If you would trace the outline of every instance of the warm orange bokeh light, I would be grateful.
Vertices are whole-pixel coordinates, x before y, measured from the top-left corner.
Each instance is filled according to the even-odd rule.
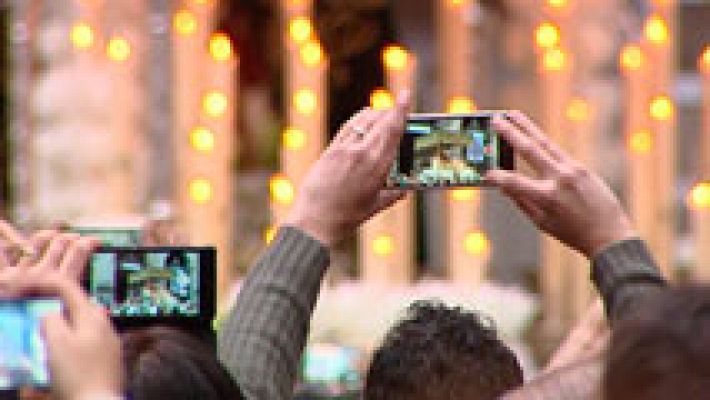
[[[219,90],[213,90],[206,92],[202,99],[202,111],[207,115],[211,117],[216,118],[223,116],[226,112],[229,106],[229,102],[226,94]]]
[[[176,12],[173,18],[173,29],[181,35],[185,36],[190,35],[196,32],[197,28],[197,21],[194,14],[192,12],[183,9]]]
[[[544,55],[543,53],[542,67],[544,71],[559,71],[563,70],[566,66],[567,62],[567,54],[562,50],[558,48],[553,48],[545,51]]]
[[[384,66],[388,69],[396,71],[401,71],[405,69],[409,61],[409,54],[407,50],[400,46],[396,45],[391,45],[384,48],[382,52],[382,57]]]
[[[208,45],[209,52],[213,59],[217,61],[226,61],[232,58],[233,54],[233,50],[231,40],[227,34],[222,32],[218,32],[211,35]]]
[[[264,240],[266,244],[270,244],[273,240],[275,236],[277,231],[275,226],[268,226],[264,232]]]
[[[392,95],[388,90],[381,88],[373,90],[370,96],[370,105],[372,109],[379,110],[384,110],[392,108],[394,105],[394,99]]]
[[[107,55],[110,59],[114,61],[121,62],[126,61],[130,57],[131,53],[131,46],[127,39],[117,36],[109,39],[106,50]]]
[[[478,199],[479,193],[477,189],[455,189],[450,191],[450,195],[451,200],[459,202],[470,202],[474,201]]]
[[[303,88],[296,91],[293,96],[293,104],[297,112],[301,114],[308,115],[313,114],[318,106],[318,100],[317,96],[312,89],[307,88]]]
[[[700,57],[699,62],[699,68],[700,70],[705,72],[706,73],[710,73],[710,46],[706,46],[703,52]]]
[[[626,45],[622,50],[620,58],[620,64],[623,69],[628,70],[637,70],[641,69],[644,63],[644,56],[643,52],[639,46],[635,45]]]
[[[561,36],[559,28],[555,25],[549,22],[543,22],[536,28],[535,33],[535,42],[538,47],[545,49],[555,48],[559,45]]]
[[[555,8],[564,8],[567,4],[568,3],[567,0],[547,0],[547,3],[550,7]]]
[[[298,43],[302,43],[312,38],[314,29],[311,20],[305,17],[294,17],[289,23],[288,30],[289,36],[294,42]]]
[[[316,66],[322,63],[323,57],[323,53],[322,48],[317,41],[309,40],[302,45],[300,49],[300,53],[301,59],[305,65],[312,66]]]
[[[270,179],[269,188],[271,200],[275,203],[283,205],[289,205],[293,203],[295,196],[295,189],[291,181],[286,177],[282,175],[275,175]]]
[[[448,113],[457,113],[461,114],[474,112],[476,110],[476,106],[474,102],[470,97],[464,96],[455,96],[450,99],[448,103],[446,108]]]
[[[392,236],[387,234],[380,234],[373,239],[372,246],[374,254],[380,256],[385,257],[391,255],[394,251],[394,240]]]
[[[710,210],[710,180],[705,182],[701,182],[695,185],[692,189],[689,194],[688,201],[689,205],[694,209],[701,210]]]
[[[653,147],[653,138],[652,134],[649,130],[643,129],[632,133],[629,138],[628,146],[630,151],[635,154],[642,155],[649,154]]]
[[[70,34],[70,39],[73,45],[76,49],[83,50],[87,49],[93,46],[95,38],[94,37],[94,31],[92,27],[88,24],[84,22],[77,22],[72,26]]]
[[[304,131],[297,128],[289,127],[283,131],[282,141],[285,148],[289,150],[299,150],[305,147],[306,141],[306,135]]]
[[[484,232],[478,231],[473,231],[466,234],[463,244],[466,252],[467,253],[474,256],[480,256],[484,255],[489,251],[490,245],[489,241]]]
[[[590,106],[588,102],[584,99],[580,98],[573,98],[567,106],[566,111],[566,116],[570,121],[577,122],[581,122],[588,121],[590,117]]]
[[[200,152],[207,153],[211,152],[214,148],[215,144],[215,137],[213,132],[206,128],[201,126],[196,127],[190,132],[189,137],[190,143],[192,148]]]
[[[194,203],[199,204],[205,204],[209,202],[213,197],[213,188],[212,184],[208,179],[204,178],[197,178],[189,181],[189,194],[190,198]]]
[[[644,35],[649,42],[656,44],[664,44],[668,43],[670,34],[669,29],[667,23],[664,19],[657,15],[651,15],[646,21],[644,25]]]
[[[649,106],[649,114],[651,118],[657,121],[668,121],[673,117],[674,113],[674,105],[672,101],[669,97],[664,95],[660,95],[655,97],[651,99]]]

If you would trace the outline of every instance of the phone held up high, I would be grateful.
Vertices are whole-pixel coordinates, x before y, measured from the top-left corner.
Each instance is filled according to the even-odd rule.
[[[514,169],[514,156],[512,148],[491,126],[491,120],[498,115],[505,117],[505,111],[482,111],[468,114],[410,114],[407,120],[398,155],[390,171],[386,184],[387,188],[412,189],[445,188],[450,187],[478,187],[487,185],[484,176],[487,171],[493,169]]]

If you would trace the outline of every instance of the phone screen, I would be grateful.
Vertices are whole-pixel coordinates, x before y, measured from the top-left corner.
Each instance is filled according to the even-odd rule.
[[[195,317],[200,315],[200,279],[201,251],[177,248],[169,249],[116,249],[106,248],[94,253],[90,264],[89,291],[98,303],[106,307],[112,317]]]
[[[49,377],[47,365],[46,349],[40,331],[42,317],[48,314],[61,311],[61,302],[57,299],[24,299],[20,300],[0,300],[0,390],[10,390],[25,386],[40,387],[49,387]]]
[[[391,169],[387,182],[387,187],[396,188],[419,188],[469,186],[481,186],[485,184],[483,177],[488,170],[500,168],[513,169],[512,149],[492,128],[490,123],[494,112],[475,114],[411,114],[407,121],[398,156]]]

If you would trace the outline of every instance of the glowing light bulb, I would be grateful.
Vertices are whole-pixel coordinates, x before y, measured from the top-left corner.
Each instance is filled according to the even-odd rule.
[[[211,152],[214,148],[215,142],[215,137],[213,132],[208,129],[204,127],[199,126],[194,128],[190,133],[189,137],[191,146],[196,150],[200,152],[207,153]]]
[[[490,245],[489,240],[483,232],[479,231],[473,231],[466,234],[464,240],[464,248],[467,253],[474,256],[481,256],[485,254],[489,251]]]
[[[295,107],[297,112],[301,114],[309,115],[314,113],[318,105],[318,99],[314,91],[308,88],[303,88],[298,90],[294,93],[293,100],[293,104]]]
[[[232,58],[233,54],[232,44],[230,38],[226,33],[218,32],[211,35],[208,45],[209,52],[213,59],[217,61],[226,61]]]
[[[300,49],[300,55],[303,63],[309,66],[316,66],[322,63],[323,57],[323,53],[322,48],[318,42],[311,40],[309,40],[302,45]]]
[[[631,152],[635,154],[643,155],[648,154],[651,152],[653,145],[653,138],[650,130],[643,129],[632,133],[629,138],[629,142],[628,145]]]
[[[209,202],[213,197],[213,188],[212,184],[208,179],[204,178],[197,178],[189,181],[189,194],[192,201],[197,204],[205,204]]]
[[[392,254],[394,250],[394,240],[392,236],[387,234],[380,234],[373,239],[372,246],[374,254],[379,256],[384,257],[388,256]]]
[[[689,203],[692,208],[700,210],[710,210],[710,180],[705,182],[701,182],[695,185],[692,189],[689,195]]]
[[[289,23],[288,29],[289,33],[289,37],[296,43],[302,43],[308,40],[312,37],[314,29],[311,20],[305,17],[294,17]]]
[[[646,21],[644,25],[644,34],[647,40],[652,43],[659,45],[668,43],[669,39],[669,31],[667,23],[664,19],[657,15],[651,15]]]
[[[108,57],[112,60],[117,62],[121,62],[125,61],[130,57],[131,53],[131,46],[127,39],[118,36],[111,38],[108,42],[106,51]]]
[[[474,101],[470,98],[466,96],[455,96],[450,99],[447,106],[447,113],[459,113],[461,114],[474,112],[476,108]]]
[[[535,33],[535,42],[540,48],[547,49],[553,48],[558,46],[560,41],[560,32],[559,28],[555,25],[549,22],[543,22],[536,28]]]
[[[295,196],[295,189],[291,181],[286,177],[280,174],[273,176],[270,180],[269,185],[270,195],[273,202],[283,205],[289,205],[293,203]]]
[[[380,88],[373,91],[370,96],[370,105],[373,109],[378,110],[384,110],[392,108],[394,105],[394,100],[392,95],[387,89]]]
[[[455,189],[450,192],[450,197],[453,201],[462,202],[471,202],[477,200],[479,194],[478,190],[474,189]]]
[[[590,108],[589,103],[585,100],[581,98],[573,98],[568,105],[566,111],[566,117],[571,121],[577,122],[581,122],[589,120],[590,116]]]
[[[291,127],[284,130],[282,139],[283,145],[286,149],[293,150],[295,151],[304,148],[306,143],[306,135],[304,131],[300,129]]]
[[[636,45],[628,45],[623,48],[621,53],[620,60],[621,67],[626,70],[636,71],[642,68],[644,61],[644,55],[640,47]]]
[[[382,53],[383,62],[386,68],[396,71],[401,71],[405,69],[408,63],[409,59],[409,54],[407,50],[400,46],[394,45],[389,46],[385,47]]]
[[[92,27],[88,24],[84,22],[78,22],[72,26],[70,34],[70,38],[73,45],[76,49],[83,50],[87,49],[93,46],[94,42],[94,31]]]
[[[224,92],[217,90],[211,90],[204,94],[201,105],[204,113],[211,117],[216,118],[223,116],[226,112],[228,108],[229,104],[228,98]]]
[[[567,61],[567,56],[565,52],[558,48],[553,48],[545,51],[543,55],[543,60],[542,64],[543,70],[548,71],[560,71],[564,69],[566,65]]]
[[[657,96],[651,99],[649,106],[649,114],[652,119],[659,121],[666,121],[670,120],[673,116],[674,112],[674,106],[672,100],[668,96],[663,95]]]
[[[179,35],[187,36],[195,33],[197,29],[197,21],[194,14],[192,12],[183,9],[176,12],[173,18],[173,28]]]

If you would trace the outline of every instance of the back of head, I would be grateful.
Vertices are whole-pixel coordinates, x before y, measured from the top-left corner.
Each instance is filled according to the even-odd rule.
[[[131,399],[139,400],[182,399],[242,399],[239,388],[220,364],[213,349],[206,344],[186,334],[170,328],[162,327],[152,327],[124,332],[121,336],[127,380],[127,390]]]
[[[710,391],[710,288],[698,287],[686,287],[665,290],[644,299],[637,317],[621,323],[614,330],[610,345],[604,382],[606,398],[610,400],[705,398]]]
[[[515,355],[498,337],[491,321],[482,319],[475,313],[466,311],[459,307],[448,307],[441,303],[419,301],[408,307],[407,316],[388,332],[381,347],[375,352],[366,379],[364,398],[368,400],[387,400],[482,399],[494,399],[523,382],[523,374]]]

